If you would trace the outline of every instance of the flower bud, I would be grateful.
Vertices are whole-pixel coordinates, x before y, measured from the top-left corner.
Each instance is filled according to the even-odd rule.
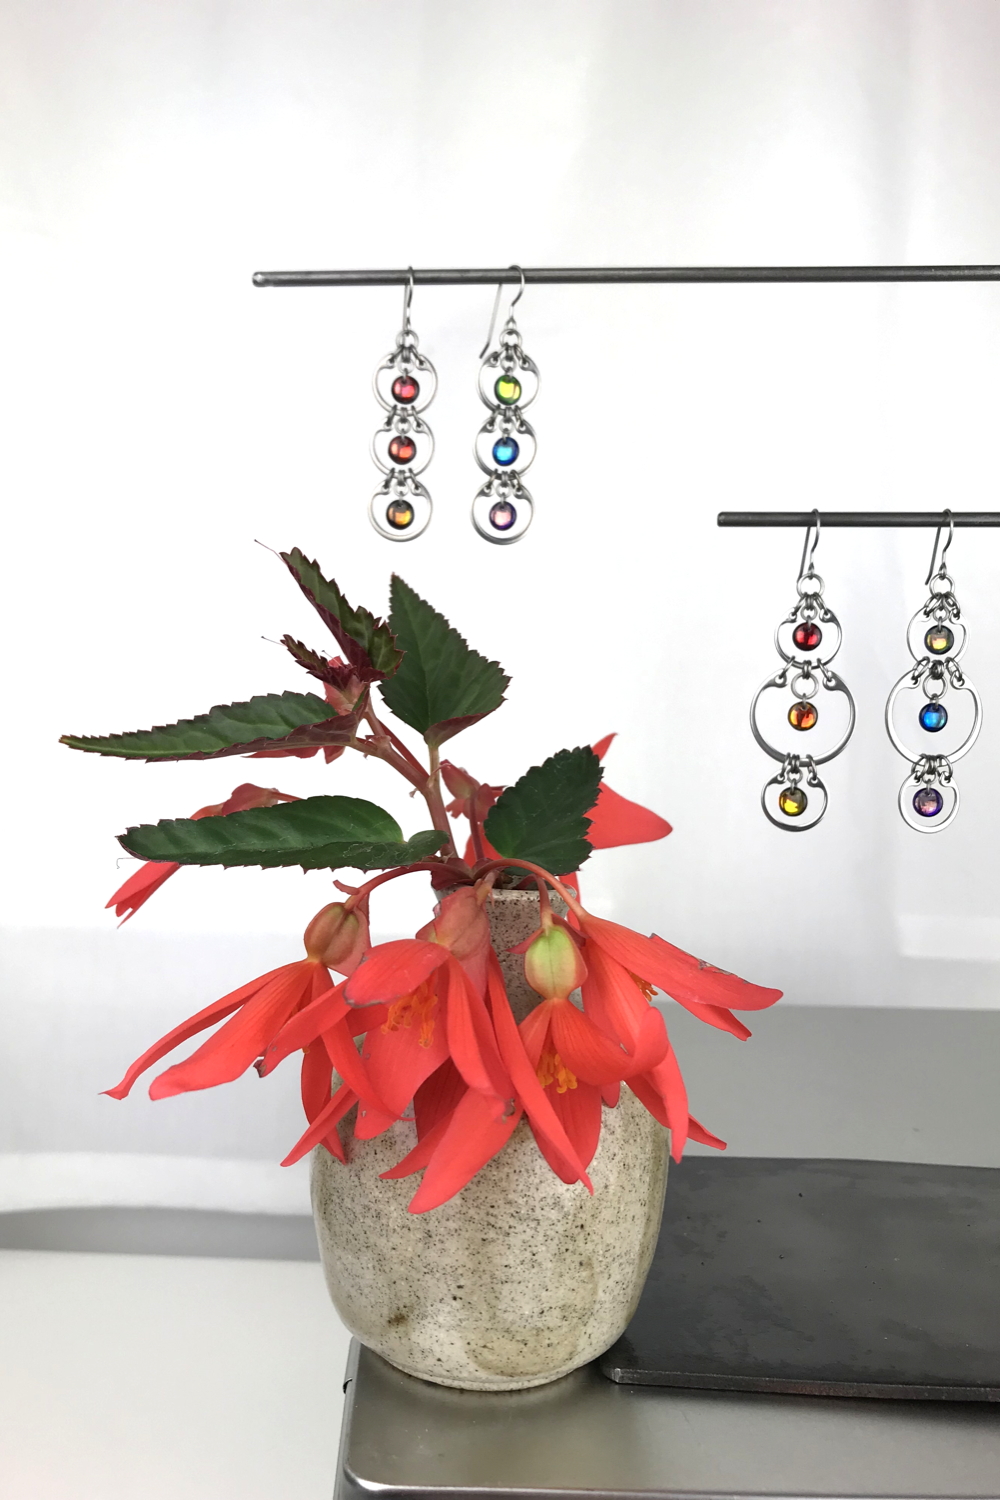
[[[369,944],[368,922],[364,914],[357,910],[348,910],[345,902],[333,902],[316,914],[305,931],[303,938],[308,957],[347,976],[356,968]]]
[[[554,922],[541,930],[525,951],[525,975],[528,982],[544,999],[565,999],[587,978],[587,970],[579,950],[570,933],[560,924]]]

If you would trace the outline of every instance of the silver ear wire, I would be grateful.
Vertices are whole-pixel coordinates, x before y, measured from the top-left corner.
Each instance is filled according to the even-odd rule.
[[[525,276],[521,266],[510,266],[520,274],[520,285],[509,306],[504,324],[493,347],[503,283],[497,285],[486,343],[480,352],[479,395],[491,413],[480,429],[474,447],[476,462],[488,477],[473,500],[472,523],[480,536],[495,544],[508,544],[522,537],[533,519],[533,499],[520,478],[534,459],[537,446],[534,430],[522,411],[538,395],[539,369],[523,350],[514,311],[525,290]]]

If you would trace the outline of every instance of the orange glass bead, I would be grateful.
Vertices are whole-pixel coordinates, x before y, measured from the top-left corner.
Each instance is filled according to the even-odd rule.
[[[803,699],[793,704],[788,712],[788,720],[792,727],[800,731],[810,730],[818,721],[818,710],[814,704]]]

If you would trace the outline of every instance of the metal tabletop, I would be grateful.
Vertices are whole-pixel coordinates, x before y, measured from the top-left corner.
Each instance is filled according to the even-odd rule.
[[[986,1405],[931,1404],[667,1390],[615,1385],[591,1365],[547,1386],[516,1393],[465,1392],[435,1386],[401,1373],[355,1343],[349,1364],[336,1500],[354,1500],[377,1493],[381,1500],[447,1495],[452,1500],[516,1497],[628,1496],[725,1498],[856,1497],[860,1500],[972,1500],[1000,1500],[1000,1413]]]

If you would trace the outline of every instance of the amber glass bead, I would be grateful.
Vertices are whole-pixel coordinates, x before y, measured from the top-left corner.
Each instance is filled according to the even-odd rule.
[[[411,405],[417,398],[420,391],[420,385],[413,376],[408,374],[400,374],[393,382],[391,388],[392,395],[395,401],[404,405]]]
[[[808,701],[802,700],[793,704],[788,712],[788,720],[792,727],[800,731],[810,730],[815,725],[818,719],[818,710],[814,704]]]
[[[508,406],[514,405],[520,399],[522,392],[522,386],[518,379],[512,374],[501,374],[494,384],[494,392],[497,400],[500,404]]]
[[[941,655],[949,651],[953,647],[955,638],[952,630],[946,625],[934,625],[925,633],[924,643],[927,650],[936,655]]]
[[[410,464],[416,455],[416,445],[412,437],[407,434],[398,434],[390,440],[388,447],[389,457],[394,463],[404,465]]]
[[[389,503],[386,512],[386,519],[389,526],[396,530],[405,530],[412,524],[414,517],[414,511],[412,506],[406,499],[396,499]]]
[[[790,817],[797,817],[804,812],[808,804],[808,799],[806,793],[800,786],[785,787],[778,796],[778,805],[782,813]]]
[[[817,623],[811,620],[804,620],[797,625],[793,633],[793,640],[796,647],[801,650],[811,651],[817,648],[822,640],[822,631]]]

